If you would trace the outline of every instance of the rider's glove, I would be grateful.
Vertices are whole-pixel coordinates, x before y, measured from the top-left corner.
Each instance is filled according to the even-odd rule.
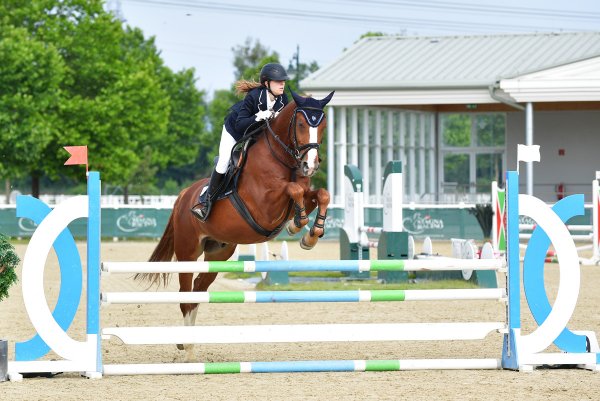
[[[259,111],[255,114],[256,116],[256,121],[260,121],[268,119],[273,115],[273,111],[269,110],[265,110],[263,111]]]

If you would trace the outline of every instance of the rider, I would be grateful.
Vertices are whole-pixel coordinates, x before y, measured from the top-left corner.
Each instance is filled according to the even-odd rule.
[[[266,63],[260,71],[260,82],[241,80],[235,83],[235,87],[238,93],[246,93],[245,98],[231,107],[228,114],[225,118],[220,141],[218,161],[211,176],[209,186],[202,191],[207,191],[206,201],[191,210],[192,214],[203,222],[208,218],[215,195],[222,183],[228,166],[232,149],[236,142],[244,136],[245,132],[254,122],[266,120],[277,115],[289,101],[284,92],[286,81],[290,79],[284,67],[278,63]]]

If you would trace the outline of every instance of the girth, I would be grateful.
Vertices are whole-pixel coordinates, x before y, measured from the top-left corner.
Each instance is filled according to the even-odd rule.
[[[278,235],[287,221],[285,218],[277,227],[270,231],[259,225],[252,216],[243,200],[239,195],[237,191],[237,182],[234,187],[234,191],[230,194],[229,198],[233,206],[244,220],[259,234],[264,236],[268,239],[271,239]],[[294,202],[291,198],[284,216],[288,216],[292,209]]]

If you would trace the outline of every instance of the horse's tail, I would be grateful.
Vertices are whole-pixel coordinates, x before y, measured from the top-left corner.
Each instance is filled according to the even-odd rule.
[[[161,262],[170,261],[173,259],[174,251],[174,227],[173,223],[175,208],[174,209],[170,216],[166,227],[160,240],[149,259],[149,262]],[[170,273],[138,273],[134,276],[134,280],[148,281],[152,287],[154,285],[160,286],[161,284],[165,287],[168,285],[170,277]]]

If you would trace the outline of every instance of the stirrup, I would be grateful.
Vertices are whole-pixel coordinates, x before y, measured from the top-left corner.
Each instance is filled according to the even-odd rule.
[[[202,222],[206,221],[209,215],[210,209],[209,205],[203,205],[203,207],[193,208],[190,210],[191,212],[194,216],[195,217]]]

